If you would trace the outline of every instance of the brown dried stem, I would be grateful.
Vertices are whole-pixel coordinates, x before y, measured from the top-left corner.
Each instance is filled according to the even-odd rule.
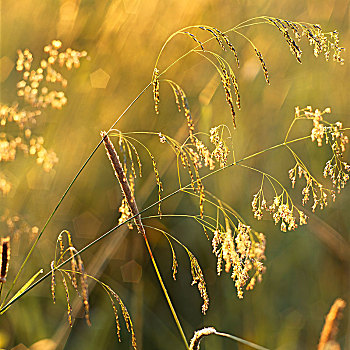
[[[113,145],[108,136],[106,132],[102,132],[101,135],[109,158],[115,171],[115,175],[117,176],[120,185],[125,198],[133,215],[137,215],[134,220],[138,231],[141,234],[145,237],[146,233],[142,223],[138,208],[125,173],[122,165],[119,159],[119,157]]]

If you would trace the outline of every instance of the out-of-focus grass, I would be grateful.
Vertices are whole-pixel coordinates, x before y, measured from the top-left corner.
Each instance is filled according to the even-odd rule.
[[[209,24],[225,30],[248,18],[265,14],[276,17],[322,24],[324,31],[338,29],[343,47],[349,47],[349,0],[323,2],[312,0],[295,2],[271,0],[259,1],[126,1],[37,1],[1,2],[1,102],[10,104],[18,99],[15,86],[20,76],[10,64],[16,60],[16,49],[29,48],[38,60],[42,54],[42,47],[55,38],[62,40],[64,46],[87,51],[90,57],[78,70],[69,73],[68,104],[60,111],[46,110],[35,132],[44,135],[48,147],[55,150],[60,160],[53,173],[47,174],[27,158],[20,158],[12,164],[0,164],[14,180],[15,188],[9,198],[1,198],[0,215],[6,208],[26,219],[30,224],[41,227],[75,173],[99,140],[99,131],[108,128],[127,105],[151,79],[154,62],[163,43],[171,33],[182,27],[193,24]],[[320,231],[331,232],[329,226],[349,242],[348,193],[347,188],[330,207],[318,213],[318,226],[310,224],[294,232],[283,234],[268,220],[261,222],[254,221],[250,209],[250,202],[260,183],[259,178],[243,169],[230,169],[209,180],[208,186],[241,213],[254,227],[267,234],[267,270],[262,283],[251,292],[246,293],[243,301],[237,299],[232,281],[226,276],[216,278],[216,268],[210,245],[197,225],[185,220],[164,220],[160,223],[189,246],[198,257],[207,278],[211,306],[206,317],[200,315],[201,302],[196,290],[190,287],[189,265],[184,255],[179,254],[180,266],[177,282],[171,280],[171,257],[165,241],[154,233],[150,237],[170,293],[188,336],[201,325],[210,325],[271,348],[288,349],[310,349],[316,347],[326,312],[336,297],[342,297],[349,301],[349,260],[345,261],[321,239]],[[302,66],[297,63],[277,30],[267,25],[248,28],[245,32],[262,51],[270,72],[271,85],[267,87],[252,48],[241,37],[230,36],[238,50],[242,66],[237,74],[242,98],[242,109],[237,115],[237,129],[233,134],[233,144],[238,158],[282,141],[294,112],[294,106],[332,107],[334,120],[344,120],[344,125],[349,126],[348,100],[349,82],[348,52],[344,53],[345,65],[341,66],[313,57],[311,48],[304,42]],[[0,318],[0,347],[9,348],[23,342],[27,347],[43,338],[50,338],[66,349],[129,348],[128,335],[122,331],[123,341],[120,345],[115,334],[113,313],[106,296],[99,290],[92,290],[91,298],[92,328],[88,330],[79,312],[72,330],[68,330],[63,290],[58,296],[56,305],[52,305],[49,282],[34,289]],[[131,231],[111,252],[111,258],[97,269],[101,278],[116,289],[125,301],[134,320],[140,348],[149,349],[179,349],[182,345],[139,237]],[[80,248],[117,223],[120,192],[104,153],[101,148],[74,186],[48,228],[24,273],[22,283],[40,267],[48,268],[53,256],[56,237],[62,229],[71,229],[75,245]],[[181,84],[188,95],[198,129],[206,129],[223,122],[230,124],[230,115],[214,69],[199,57],[191,56],[169,71],[169,76]],[[156,130],[185,139],[184,117],[177,113],[170,90],[161,85],[160,116],[155,116],[151,91],[147,92],[117,126],[121,130]],[[263,157],[254,159],[250,164],[271,172],[289,186],[287,171],[293,164],[286,151],[275,151]],[[164,68],[194,43],[181,36],[170,45],[160,63]],[[156,200],[155,184],[146,177],[151,170],[145,161],[144,178],[137,186],[136,194],[143,191],[141,207]],[[20,237],[11,260],[8,281],[13,277],[29,247],[29,237]],[[142,265],[142,280],[137,283],[123,282],[121,267],[132,260]],[[118,235],[118,230],[113,236],[85,253],[83,257],[88,269],[93,269],[89,262],[104,258],[104,246],[111,245]],[[155,155],[161,169],[165,167],[170,151],[160,147],[157,139],[144,139]],[[316,146],[303,148],[305,160],[318,171],[325,160]],[[164,212],[183,211],[194,203],[179,196],[164,204]],[[217,337],[205,339],[201,347],[209,349],[243,348]],[[218,86],[209,105],[198,97],[211,79]],[[345,316],[340,331],[340,341],[343,346],[349,346],[349,318]],[[164,185],[167,193],[177,186],[172,171],[164,172]],[[95,88],[96,84],[108,81],[106,88]],[[6,235],[6,227],[2,226],[1,235]]]

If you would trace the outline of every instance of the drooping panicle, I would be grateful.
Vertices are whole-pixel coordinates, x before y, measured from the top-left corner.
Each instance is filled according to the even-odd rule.
[[[154,105],[156,114],[159,114],[159,104],[160,100],[159,93],[159,71],[156,67],[154,70],[152,83],[153,87],[153,91]]]
[[[50,266],[51,268],[51,274],[52,272],[51,279],[51,291],[53,302],[54,304],[56,300],[55,293],[56,282],[55,277],[55,269],[54,271],[55,265],[55,261],[52,261]]]
[[[257,48],[253,49],[255,50],[256,55],[258,58],[260,62],[264,75],[265,79],[268,84],[270,84],[269,79],[269,77],[267,67],[262,55],[262,54]]]
[[[101,132],[101,134],[107,153],[120,184],[122,191],[127,202],[133,215],[137,215],[134,220],[138,230],[142,235],[145,235],[145,231],[143,227],[136,202],[128,181],[124,171],[118,155],[113,145],[108,136],[106,132]]]
[[[201,41],[193,34],[189,32],[184,32],[184,34],[186,34],[190,36],[201,48],[204,52],[205,50]]]

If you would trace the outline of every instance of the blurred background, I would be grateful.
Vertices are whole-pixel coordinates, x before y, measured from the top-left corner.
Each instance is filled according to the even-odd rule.
[[[150,81],[159,50],[170,34],[183,27],[194,24],[209,24],[224,31],[251,17],[266,15],[292,20],[320,24],[325,32],[337,29],[340,34],[340,45],[350,48],[349,0],[316,1],[238,0],[149,1],[133,0],[1,1],[1,29],[0,58],[1,104],[27,106],[17,94],[16,83],[23,78],[16,70],[17,50],[28,48],[34,56],[33,67],[38,67],[44,56],[43,47],[55,39],[62,40],[63,46],[88,53],[78,69],[61,71],[69,82],[65,92],[68,102],[61,110],[46,108],[32,128],[32,134],[44,137],[46,148],[55,152],[59,160],[50,172],[45,172],[32,157],[25,157],[20,151],[13,162],[0,162],[0,172],[12,185],[11,190],[0,198],[1,236],[12,235],[12,256],[7,280],[11,282],[37,234],[35,227],[41,228],[76,173],[100,139],[100,130],[107,130],[127,106]],[[325,316],[337,296],[350,302],[349,189],[345,188],[335,202],[313,214],[308,205],[309,224],[292,232],[282,233],[268,216],[258,223],[251,212],[251,199],[260,187],[261,177],[237,166],[220,173],[205,182],[205,187],[235,208],[250,225],[267,236],[266,272],[261,283],[239,300],[229,275],[216,276],[216,259],[200,226],[192,220],[169,218],[147,222],[167,230],[188,246],[198,259],[205,275],[211,302],[206,317],[201,314],[201,300],[196,287],[191,285],[190,265],[186,254],[178,248],[179,271],[176,282],[172,280],[170,251],[167,241],[157,233],[150,232],[150,241],[169,292],[188,338],[200,327],[210,326],[273,349],[316,349]],[[244,38],[230,34],[241,60],[241,68],[236,72],[241,94],[242,109],[237,114],[237,130],[232,130],[232,141],[237,159],[281,142],[294,116],[294,106],[332,107],[331,121],[341,120],[348,127],[350,123],[348,104],[350,83],[348,50],[344,52],[345,66],[313,57],[313,50],[303,38],[301,45],[303,52],[302,65],[298,64],[278,30],[270,25],[249,27],[242,31],[261,50],[269,70],[271,84],[267,85],[254,51]],[[74,324],[69,328],[63,286],[58,282],[56,304],[51,303],[50,280],[46,280],[13,305],[0,319],[0,349],[130,349],[130,337],[122,320],[122,342],[118,344],[112,307],[106,293],[98,286],[90,285],[91,329],[85,325],[80,299],[71,292]],[[133,320],[139,349],[182,349],[183,345],[154,273],[142,239],[136,232],[121,228],[82,254],[86,270],[112,287],[122,298]],[[75,246],[79,249],[117,224],[121,199],[120,190],[104,150],[100,148],[72,188],[49,225],[17,285],[23,285],[40,267],[49,270],[58,234],[65,228],[71,232]],[[197,129],[208,132],[211,127],[224,122],[232,128],[231,116],[215,69],[199,56],[191,55],[168,71],[166,77],[179,83],[187,93]],[[151,88],[147,91],[115,127],[123,131],[160,131],[182,142],[188,136],[184,116],[178,112],[170,88],[160,84],[160,115],[155,115]],[[155,137],[142,135],[141,139],[155,156],[163,182],[165,196],[177,188],[175,156]],[[290,154],[282,149],[269,152],[246,163],[274,175],[291,191],[287,170],[295,165]],[[157,193],[152,166],[146,152],[139,150],[143,163],[143,177],[136,184],[136,197],[140,209],[156,201]],[[294,147],[318,179],[322,180],[322,168],[330,156],[329,151],[309,142]],[[179,36],[170,43],[158,67],[163,69],[195,44],[190,38]],[[198,213],[198,202],[180,194],[163,203],[163,213]],[[247,349],[247,347],[212,335],[202,342],[201,349]],[[342,349],[350,349],[349,306],[341,322],[338,337]],[[293,192],[296,204],[301,201],[300,184]],[[234,65],[234,57],[226,52],[225,57]],[[202,41],[209,38],[205,33],[197,33]]]

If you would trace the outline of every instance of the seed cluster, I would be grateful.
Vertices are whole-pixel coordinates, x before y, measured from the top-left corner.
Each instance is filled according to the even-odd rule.
[[[40,136],[36,137],[32,136],[32,130],[42,112],[42,110],[50,106],[53,108],[60,109],[67,103],[67,99],[63,91],[59,91],[49,88],[50,84],[59,84],[64,89],[67,85],[67,81],[62,74],[57,71],[56,66],[63,67],[64,65],[67,69],[78,68],[80,65],[80,60],[88,55],[85,51],[77,51],[69,48],[65,51],[61,51],[62,43],[58,40],[53,40],[50,44],[44,47],[44,53],[48,55],[48,59],[41,59],[40,66],[36,69],[32,69],[34,59],[32,53],[27,49],[23,50],[18,50],[18,58],[16,64],[16,68],[18,72],[22,72],[22,79],[17,84],[17,95],[23,98],[26,104],[24,108],[20,108],[18,103],[11,106],[4,104],[0,104],[0,162],[14,161],[19,150],[25,154],[35,157],[37,164],[41,165],[45,171],[50,172],[58,161],[56,153],[52,151],[48,150],[44,147],[44,139]],[[11,190],[11,183],[1,175],[0,184],[0,192],[5,195]],[[14,135],[13,129],[18,130]]]
[[[223,130],[219,127],[212,127],[210,131],[210,142],[215,145],[215,148],[211,155],[213,157],[214,157],[219,164],[221,168],[225,167],[227,164],[227,157],[228,159],[229,150],[224,140],[223,141],[222,135],[218,134]]]
[[[192,285],[197,284],[198,288],[198,289],[203,300],[202,311],[203,314],[205,314],[209,306],[209,299],[206,287],[206,282],[205,282],[203,273],[197,260],[193,254],[188,251],[189,256],[191,265],[191,269],[192,279],[193,277]]]
[[[212,241],[213,252],[217,257],[217,272],[219,276],[222,271],[222,264],[225,263],[225,272],[229,273],[231,269],[231,277],[235,284],[238,297],[243,299],[243,289],[250,290],[254,288],[256,281],[261,281],[265,268],[262,262],[265,258],[265,237],[262,233],[258,233],[252,230],[251,227],[239,222],[237,227],[233,228],[233,234],[227,219],[226,222],[226,230],[215,230]]]
[[[343,161],[343,155],[346,150],[346,146],[349,142],[349,138],[344,132],[342,123],[339,121],[332,123],[328,122],[324,117],[325,114],[331,114],[331,108],[327,108],[321,112],[319,109],[313,110],[311,106],[308,106],[303,109],[296,108],[295,119],[308,119],[313,121],[313,127],[311,131],[311,137],[312,141],[316,141],[320,148],[324,143],[329,146],[333,154],[331,159],[327,161],[322,175],[326,178],[329,176],[334,186],[339,193],[344,187],[349,180],[350,166],[347,162]],[[336,194],[332,193],[333,200]]]
[[[125,197],[123,197],[122,202],[118,210],[121,215],[120,216],[118,220],[118,225],[119,225],[125,222],[131,218],[133,216],[130,208]],[[134,178],[130,173],[129,178],[129,182],[132,193],[134,196]],[[127,223],[129,230],[133,229],[132,221],[131,220]]]
[[[339,46],[339,34],[336,30],[332,32],[326,33],[323,32],[321,26],[317,24],[308,24],[289,21],[271,17],[265,17],[267,21],[276,27],[283,35],[291,51],[299,63],[301,62],[302,51],[296,42],[292,37],[290,32],[294,34],[296,40],[299,42],[305,36],[309,43],[313,48],[314,55],[317,57],[323,53],[327,62],[330,58],[331,52],[333,61],[344,64],[344,60],[341,56],[341,54],[345,49]]]
[[[4,104],[0,104],[0,126],[3,127],[10,123],[15,123],[21,131],[24,129],[30,131],[29,126],[36,124],[36,118],[41,114],[41,110],[28,111],[30,110],[19,110],[18,104],[10,106]]]
[[[189,149],[192,156],[192,162],[196,164],[198,168],[202,168],[203,166],[208,167],[212,171],[215,167],[215,162],[212,154],[204,143],[196,137],[195,138],[195,149],[190,147],[187,149]]]
[[[88,288],[87,278],[89,277],[85,271],[83,262],[75,247],[73,246],[72,239],[70,232],[64,230],[59,235],[56,243],[55,258],[51,263],[51,292],[54,303],[56,298],[56,273],[59,272],[62,278],[62,283],[65,291],[67,306],[68,321],[71,327],[72,325],[72,310],[68,285],[67,277],[78,296],[82,298],[85,314],[86,324],[91,325],[90,318]],[[135,333],[129,312],[117,293],[109,286],[98,280],[94,279],[96,281],[100,284],[109,296],[115,316],[118,340],[121,341],[120,328],[117,306],[119,304],[128,332],[132,334],[131,344],[134,350],[137,350]],[[70,270],[57,269],[58,265],[69,258],[71,258],[70,263]],[[66,237],[67,244],[65,244],[63,238]]]
[[[327,161],[323,174],[325,178],[329,176],[331,178],[333,185],[337,189],[338,193],[344,188],[349,179],[350,167],[348,163],[340,161],[340,160],[333,156],[331,160]]]
[[[161,143],[169,143],[177,156],[183,167],[187,172],[190,178],[193,191],[199,195],[200,216],[203,217],[204,211],[204,199],[205,197],[204,188],[199,171],[203,166],[209,168],[209,170],[214,170],[216,162],[222,167],[226,166],[229,150],[224,140],[223,135],[224,125],[212,128],[210,131],[210,141],[215,147],[212,153],[205,144],[194,133],[188,141],[181,145],[171,138],[161,133],[158,134]]]
[[[280,195],[276,195],[273,199],[272,204],[268,206],[263,191],[263,187],[261,187],[259,191],[253,196],[252,205],[252,210],[254,214],[254,217],[261,221],[264,211],[267,211],[271,213],[273,220],[276,225],[281,222],[280,230],[284,232],[294,230],[296,229],[298,225],[296,216],[294,214],[295,211],[299,217],[299,225],[307,224],[307,217],[304,212],[295,207],[287,192],[283,189],[282,193]]]
[[[36,156],[36,163],[42,165],[44,170],[48,172],[53,168],[56,163],[58,163],[58,159],[55,152],[49,151],[43,146],[44,142],[43,137],[30,137],[31,133],[29,129],[27,129],[23,138],[19,136],[13,139],[8,139],[6,133],[0,133],[0,162],[14,161],[16,157],[17,150],[21,150],[25,154],[33,156]]]
[[[186,169],[191,181],[191,186],[194,192],[199,194],[199,198],[200,216],[203,217],[204,213],[204,186],[202,182],[199,170],[202,165],[202,160],[204,160],[204,164],[210,166],[211,162],[210,153],[208,153],[206,146],[202,143],[194,136],[195,144],[196,149],[198,147],[197,152],[186,144],[182,145],[179,144],[174,140],[167,138],[171,144],[176,154],[184,168]]]
[[[214,27],[208,26],[199,26],[199,28],[210,33],[215,39],[224,52],[225,51],[226,51],[225,43],[227,45],[229,49],[233,52],[236,62],[238,69],[239,67],[239,61],[238,57],[237,52],[227,35],[218,29]]]
[[[311,194],[313,198],[312,212],[315,212],[316,208],[319,206],[321,210],[328,205],[328,197],[330,196],[334,202],[335,198],[335,192],[326,188],[313,177],[309,172],[306,167],[297,160],[296,164],[293,168],[289,170],[289,177],[292,183],[292,187],[294,188],[296,182],[296,178],[299,177],[299,178],[304,177],[306,182],[305,186],[302,190],[302,196],[303,194],[302,203],[304,206],[309,200]]]
[[[117,130],[118,142],[119,148],[122,158],[123,170],[128,179],[132,196],[134,196],[135,186],[135,181],[137,174],[135,164],[137,164],[138,168],[139,177],[142,177],[142,165],[140,157],[138,152],[136,148],[133,144],[127,137]],[[160,177],[159,172],[156,161],[154,157],[150,151],[147,151],[151,159],[156,182],[158,190],[158,200],[161,201],[161,193],[163,189],[162,183]],[[126,198],[123,198],[119,211],[121,215],[118,222],[120,224],[124,222],[134,215],[133,214],[127,202]],[[158,212],[161,216],[161,204],[159,201]],[[128,225],[129,229],[133,228],[131,221],[128,221]]]
[[[233,98],[231,90],[231,81],[234,87],[235,85],[233,84],[237,83],[234,77],[234,75],[229,74],[226,69],[224,65],[221,65],[221,69],[222,73],[221,76],[221,80],[225,93],[226,101],[230,108],[232,119],[233,124],[234,128],[236,127],[235,116],[235,112]],[[235,88],[234,91],[238,91],[239,90]],[[236,104],[238,105],[240,103],[239,102]],[[236,100],[239,101],[239,97],[238,100]]]
[[[118,306],[120,306],[125,323],[128,332],[131,333],[131,344],[134,350],[137,350],[137,347],[136,338],[132,321],[129,313],[125,305],[117,293],[109,286],[105,284],[102,284],[102,285],[109,296],[112,304],[113,310],[115,315],[115,319],[117,328],[117,334],[119,342],[121,341],[121,336],[120,331],[121,329],[119,320],[118,313],[115,301],[120,305]]]
[[[205,51],[204,47],[202,43],[195,35],[191,33],[186,31],[187,32],[183,32],[183,34],[185,34],[189,36],[201,47],[202,51]]]
[[[18,96],[23,97],[25,101],[35,108],[45,108],[49,106],[53,108],[60,109],[67,103],[67,99],[63,91],[50,90],[47,86],[43,86],[44,83],[59,83],[64,89],[67,85],[67,81],[60,72],[57,71],[55,66],[63,67],[64,65],[68,70],[80,67],[80,59],[87,56],[87,51],[77,51],[70,48],[63,52],[59,52],[63,44],[58,40],[53,40],[50,44],[44,47],[44,51],[49,58],[41,60],[40,67],[34,70],[31,70],[33,60],[33,56],[28,49],[18,51],[18,58],[16,67],[17,71],[23,71],[23,79],[17,83],[17,92]]]
[[[342,299],[338,298],[334,302],[331,308],[326,317],[324,325],[321,334],[317,350],[340,349],[340,344],[335,340],[339,330],[339,322],[343,316],[343,312],[346,306],[346,302]]]
[[[254,47],[255,53],[259,60],[264,74],[265,80],[268,84],[270,83],[269,78],[268,70],[265,62],[261,52],[255,47],[255,49]]]
[[[153,86],[153,91],[154,105],[156,114],[159,114],[159,104],[160,100],[159,89],[159,70],[156,68],[155,67],[153,74],[152,84]]]
[[[176,83],[170,80],[165,80],[168,82],[172,89],[175,97],[175,102],[178,108],[178,110],[180,113],[183,109],[187,123],[189,133],[189,137],[193,143],[193,139],[194,125],[187,97],[183,89]]]

